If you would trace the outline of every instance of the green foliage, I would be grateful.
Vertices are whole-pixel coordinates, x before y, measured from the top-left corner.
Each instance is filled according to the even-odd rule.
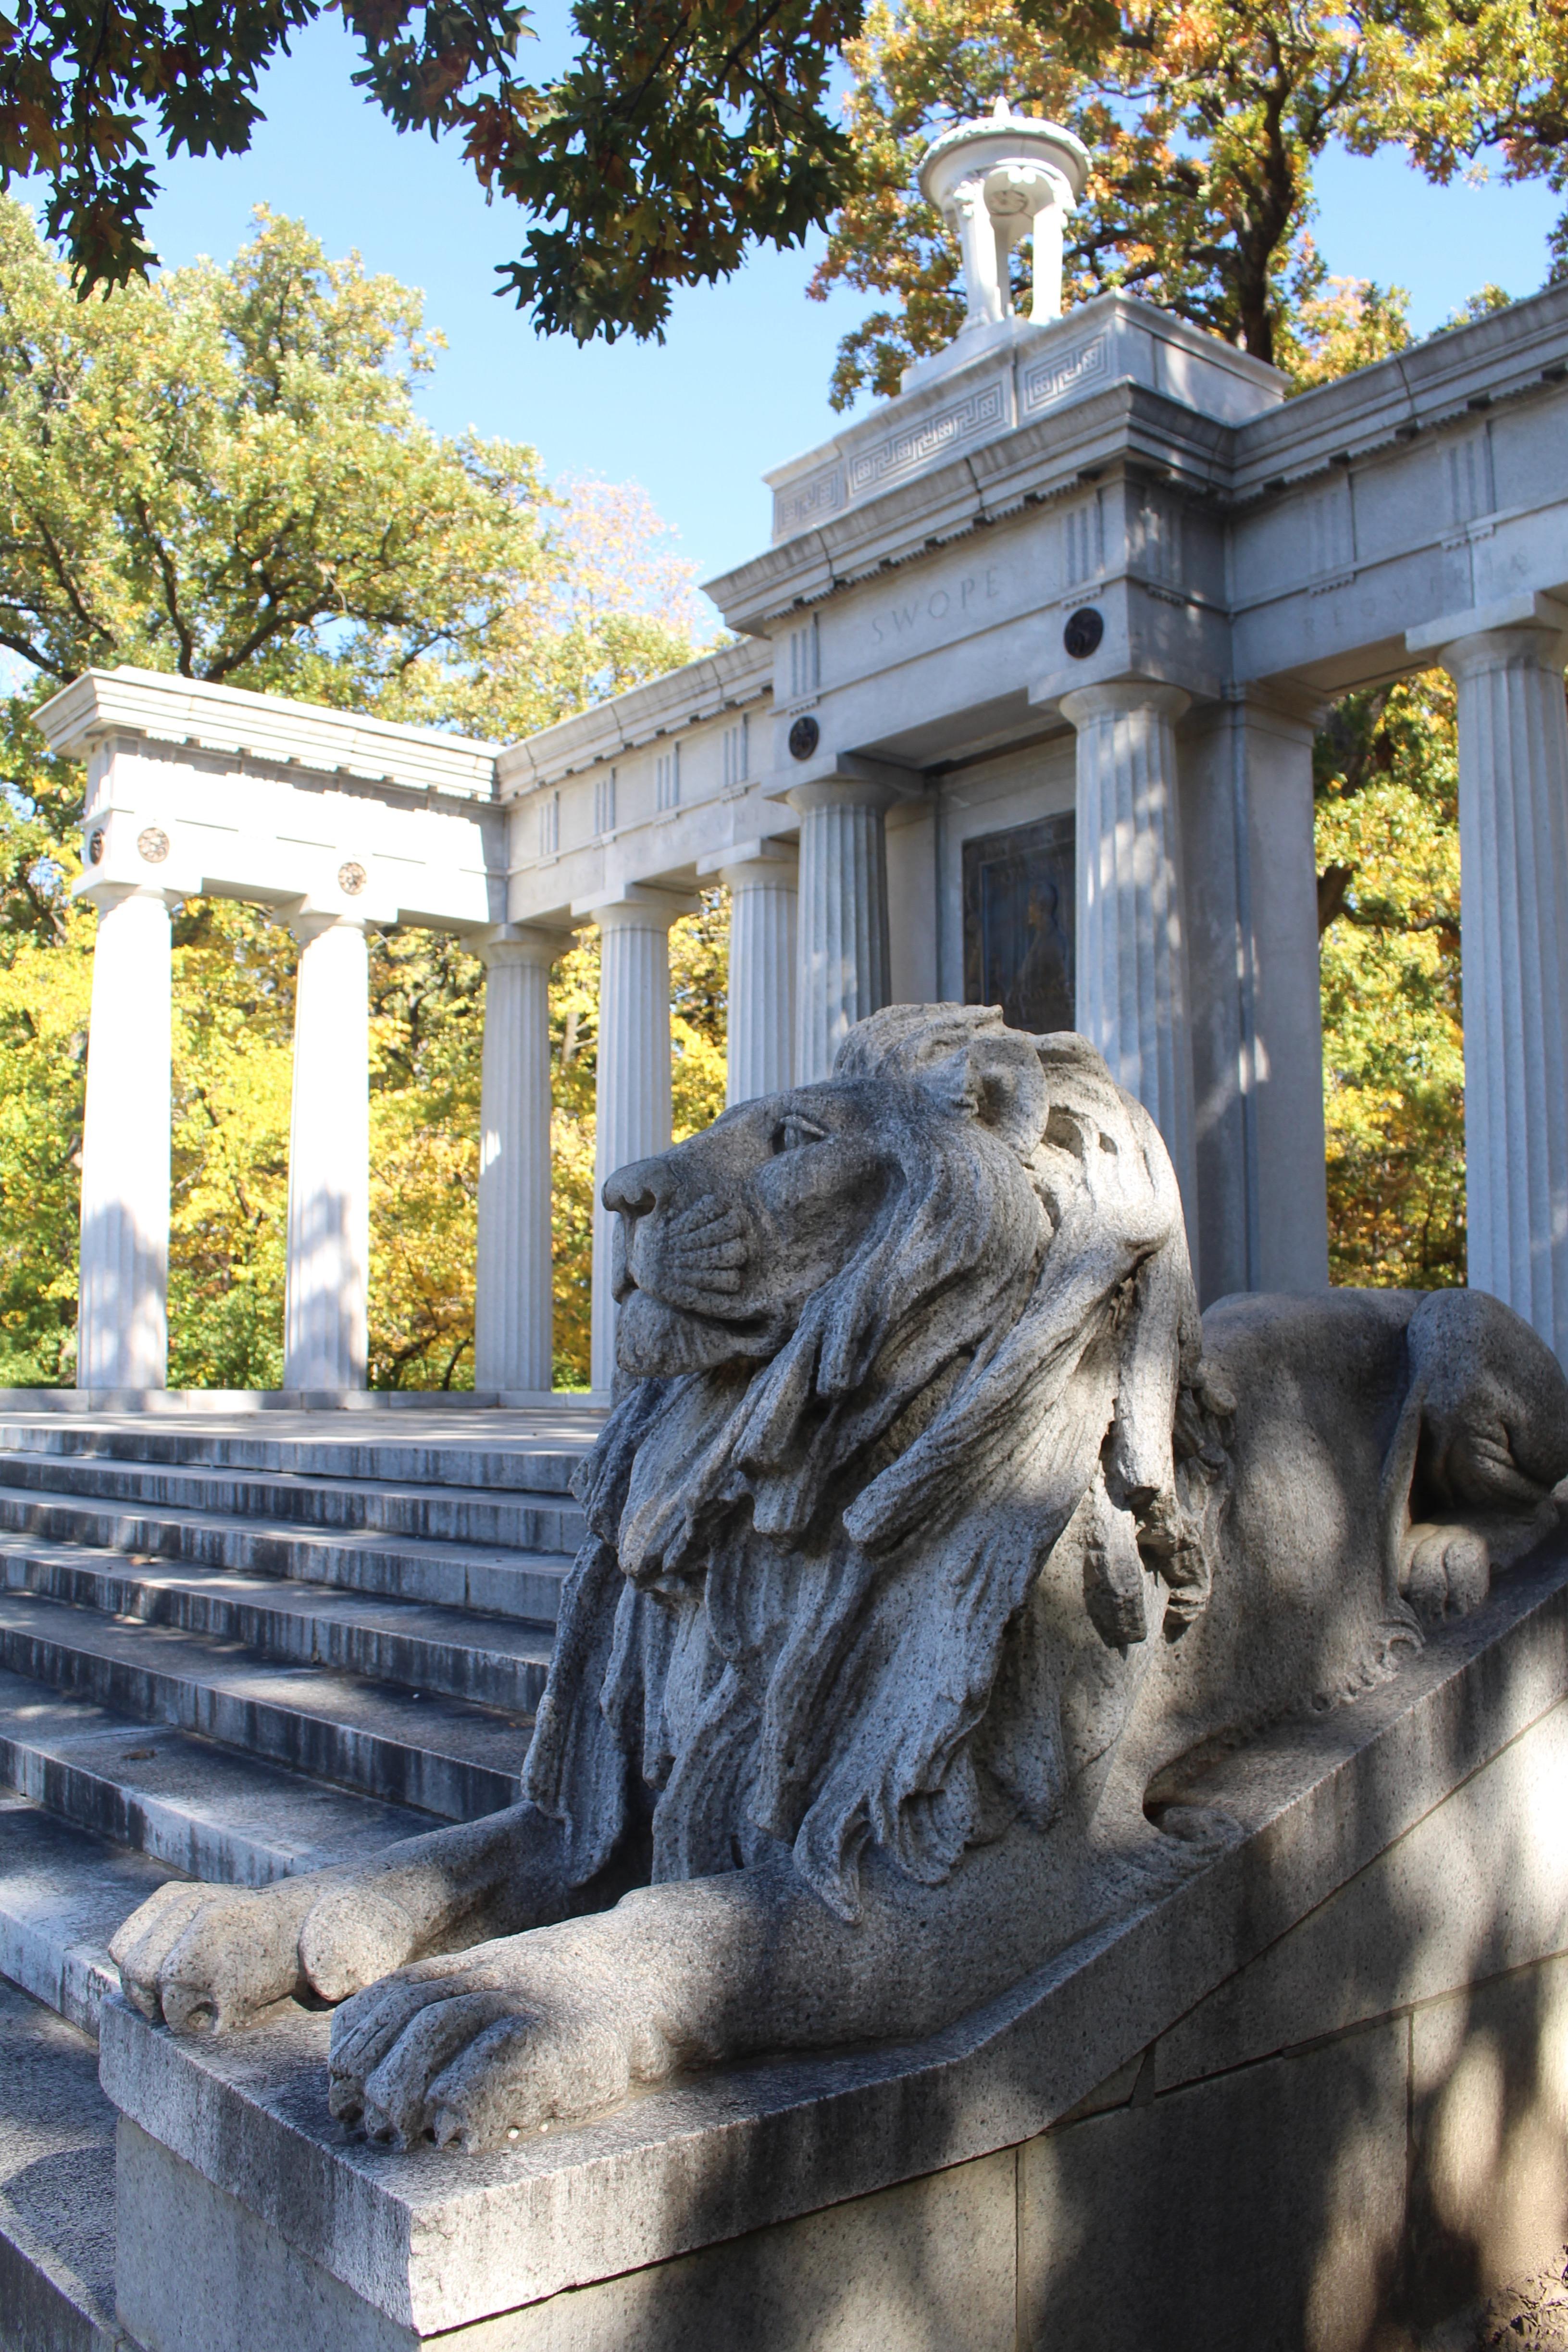
[[[255,93],[260,69],[318,16],[340,11],[365,58],[355,79],[401,130],[454,133],[484,189],[513,198],[534,216],[521,257],[500,273],[546,332],[661,335],[672,288],[729,275],[753,240],[786,245],[826,218],[848,180],[848,148],[824,107],[835,47],[859,26],[859,0],[781,0],[745,9],[730,0],[578,0],[572,13],[577,45],[567,69],[554,79],[531,81],[518,66],[531,12],[504,0],[131,0],[92,10],[73,0],[22,0],[0,24],[0,173],[44,173],[50,184],[47,231],[66,240],[80,290],[129,283],[149,267],[142,223],[155,190],[146,137],[196,153],[244,152],[260,118]]]
[[[10,939],[0,964],[0,1385],[58,1384],[74,1378],[79,1184],[94,917],[88,910],[60,909],[58,935],[44,940],[28,931]]]
[[[1317,814],[1331,1274],[1336,1282],[1428,1287],[1465,1281],[1463,1066],[1456,735],[1452,686],[1442,673],[1428,672],[1411,681],[1355,695],[1341,704],[1317,745]]]
[[[1195,10],[1178,0],[1074,0],[1068,7],[1016,6],[1011,0],[927,0],[918,8],[876,0],[862,39],[851,45],[850,132],[860,161],[860,184],[839,215],[812,290],[821,299],[836,282],[895,295],[899,308],[873,315],[841,342],[832,396],[843,407],[864,387],[890,394],[909,359],[942,347],[963,321],[957,254],[939,214],[912,190],[911,168],[920,146],[954,117],[988,111],[995,98],[1064,122],[1082,139],[1092,159],[1089,191],[1069,221],[1065,257],[1069,303],[1120,286],[1273,361],[1287,318],[1314,289],[1314,259],[1300,240],[1311,210],[1311,162],[1351,119],[1362,75],[1352,16],[1325,5],[1290,7],[1238,0]]]
[[[1457,52],[1479,58],[1469,6],[1426,0],[1416,9],[1253,0],[872,0],[863,35],[845,51],[855,79],[847,113],[859,178],[837,217],[811,291],[822,299],[837,283],[894,298],[842,341],[831,388],[835,405],[847,406],[863,391],[896,393],[903,366],[951,341],[963,317],[956,248],[938,214],[915,191],[912,169],[925,142],[956,118],[988,111],[996,97],[1065,123],[1083,140],[1092,158],[1089,189],[1068,223],[1066,299],[1070,304],[1115,287],[1138,294],[1282,367],[1301,384],[1327,379],[1323,368],[1298,367],[1303,320],[1324,298],[1325,274],[1310,239],[1313,165],[1331,139],[1365,151],[1395,142],[1436,177],[1445,177],[1489,134],[1508,137],[1508,170],[1561,175],[1567,149],[1551,144],[1553,121],[1568,121],[1568,48],[1563,13],[1505,0],[1491,13],[1555,18],[1555,37],[1532,42],[1542,73],[1525,136],[1526,93],[1508,79],[1501,52],[1445,110],[1432,62]],[[1405,341],[1402,297],[1364,288],[1360,340],[1334,337],[1340,367],[1360,364]],[[1015,295],[1026,306],[1024,249],[1014,255]]]
[[[281,1386],[283,1289],[295,953],[290,935],[256,908],[210,899],[184,905],[175,919],[169,1380],[176,1387],[251,1388]]]
[[[689,657],[693,617],[689,582],[641,491],[593,481],[549,488],[531,448],[435,436],[414,411],[413,382],[435,359],[414,293],[349,261],[331,263],[300,225],[261,215],[254,241],[225,269],[205,262],[83,309],[21,208],[0,202],[0,626],[12,686],[0,708],[0,1382],[48,1383],[73,1378],[77,1201],[94,916],[74,901],[80,769],[48,757],[31,719],[38,700],[84,667],[128,662],[500,738],[522,733]],[[279,1379],[295,943],[260,908],[194,900],[175,912],[170,1379],[178,1386],[276,1387]],[[373,939],[372,1379],[381,1386],[470,1385],[482,972],[453,941],[413,930]]]
[[[901,297],[845,349],[838,390],[893,387],[900,353],[930,349],[952,305],[952,270],[931,214],[910,197],[902,166],[916,133],[1006,93],[1076,124],[1101,160],[1073,252],[1085,283],[1127,283],[1268,358],[1289,281],[1289,250],[1309,217],[1310,160],[1336,135],[1364,151],[1392,141],[1440,180],[1500,148],[1509,175],[1568,175],[1568,12],[1532,0],[952,0],[874,5],[865,30],[863,0],[575,0],[573,54],[560,74],[532,79],[520,68],[532,13],[513,0],[131,0],[92,10],[75,0],[21,0],[0,23],[0,184],[37,172],[49,183],[48,232],[65,238],[80,291],[133,281],[151,263],[142,226],[155,191],[148,140],[198,154],[244,152],[258,121],[258,78],[298,30],[337,12],[363,53],[355,79],[401,130],[455,135],[482,187],[514,200],[531,216],[521,256],[499,273],[543,332],[662,335],[673,289],[730,275],[752,242],[795,243],[847,199],[826,273]],[[858,78],[847,140],[827,112],[830,74],[840,55]]]

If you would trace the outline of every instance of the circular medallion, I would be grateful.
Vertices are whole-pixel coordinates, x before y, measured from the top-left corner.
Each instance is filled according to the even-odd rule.
[[[809,714],[797,717],[791,727],[788,737],[788,748],[793,757],[799,761],[809,759],[817,750],[820,740],[820,730],[817,720]]]
[[[354,897],[360,894],[366,886],[367,876],[363,866],[354,861],[348,861],[340,866],[337,876],[338,886],[344,896]]]
[[[1083,607],[1074,612],[1064,625],[1063,643],[1066,651],[1073,659],[1084,659],[1093,654],[1100,645],[1104,633],[1103,618],[1098,608]]]
[[[144,829],[138,836],[137,847],[142,859],[148,864],[156,865],[164,861],[169,855],[170,842],[166,832],[158,827],[151,826]]]
[[[97,829],[89,835],[87,846],[88,861],[93,866],[101,862],[105,850],[105,836],[102,829]]]

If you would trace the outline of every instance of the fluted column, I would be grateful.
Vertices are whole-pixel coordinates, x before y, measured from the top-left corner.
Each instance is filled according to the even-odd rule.
[[[1568,642],[1554,627],[1534,625],[1486,631],[1445,645],[1440,658],[1456,681],[1458,724],[1468,1281],[1511,1305],[1568,1364],[1568,724],[1563,672]]]
[[[601,965],[598,1024],[592,1312],[591,1385],[607,1391],[614,1383],[616,1307],[612,1289],[614,1216],[602,1203],[605,1180],[623,1165],[666,1150],[671,1139],[671,1071],[668,932],[671,923],[694,902],[639,890],[605,905],[579,908],[601,928]]]
[[[163,890],[102,883],[86,891],[99,909],[92,984],[81,1168],[79,1288],[77,1386],[91,1390],[163,1388],[167,1379],[167,1274],[170,1202],[171,1032],[171,923]]]
[[[361,1390],[366,1385],[369,1235],[368,953],[363,923],[325,914],[298,916],[291,927],[301,944],[297,973],[286,1269],[284,1387],[292,1390]]]
[[[889,1002],[890,991],[885,810],[897,794],[891,787],[860,779],[831,778],[792,786],[785,796],[800,818],[795,1076],[803,1085],[827,1078],[839,1044],[851,1026]]]
[[[795,970],[797,949],[797,873],[794,858],[756,856],[725,864],[718,870],[731,897],[729,953],[727,1102],[731,1105],[787,1089],[794,1080]]]
[[[475,1385],[482,1390],[549,1391],[552,1383],[552,1328],[549,977],[552,962],[566,944],[559,935],[519,929],[511,936],[487,941],[478,950],[487,968],[482,1060],[476,1286]]]
[[[1192,1058],[1180,877],[1175,726],[1190,699],[1181,689],[1136,680],[1076,688],[1061,698],[1060,708],[1077,730],[1077,1024],[1103,1055],[1117,1080],[1144,1104],[1163,1135],[1180,1182],[1190,1232],[1195,1234]]]

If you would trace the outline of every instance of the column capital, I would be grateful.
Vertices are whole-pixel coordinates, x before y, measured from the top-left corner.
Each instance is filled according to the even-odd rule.
[[[792,771],[776,771],[763,785],[763,801],[787,804],[798,814],[827,805],[884,810],[900,800],[918,798],[925,788],[920,773],[858,754],[822,753]]]
[[[1313,739],[1326,723],[1333,707],[1333,697],[1287,677],[1234,681],[1225,686],[1218,709],[1256,713],[1267,719],[1306,733]]]
[[[1562,668],[1568,655],[1568,603],[1542,592],[1525,592],[1431,621],[1406,632],[1405,646],[1411,656],[1426,656],[1454,674],[1520,665]]]
[[[1151,711],[1173,722],[1190,709],[1193,698],[1184,688],[1139,677],[1098,682],[1072,689],[1058,698],[1060,711],[1076,727],[1101,716],[1116,716],[1140,711]]]
[[[738,842],[723,852],[713,853],[698,861],[699,877],[715,877],[731,889],[749,887],[797,887],[798,855],[795,843],[770,838]]]
[[[574,919],[597,926],[602,931],[612,929],[667,931],[678,919],[701,911],[701,898],[690,892],[633,882],[573,903],[571,911]]]
[[[542,927],[507,924],[464,935],[464,942],[489,970],[509,965],[525,965],[547,969],[571,949],[576,936],[574,928],[546,929]]]
[[[279,910],[288,928],[300,944],[304,947],[332,930],[354,930],[362,933],[368,928],[369,914],[350,908],[335,909],[320,908],[302,901]]]
[[[100,915],[112,907],[134,898],[154,900],[168,908],[179,902],[185,894],[152,883],[108,879],[96,880],[85,876],[73,888],[72,898],[92,904]]]

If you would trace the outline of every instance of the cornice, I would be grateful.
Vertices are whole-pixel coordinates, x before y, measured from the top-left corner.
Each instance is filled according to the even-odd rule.
[[[110,737],[125,736],[333,775],[468,798],[493,798],[497,744],[434,730],[411,728],[275,696],[123,666],[112,670],[88,670],[40,708],[34,719],[54,752],[82,759]]]
[[[655,740],[752,702],[772,688],[773,662],[771,646],[743,639],[504,748],[496,761],[499,795],[510,801],[578,772],[615,759]]]

